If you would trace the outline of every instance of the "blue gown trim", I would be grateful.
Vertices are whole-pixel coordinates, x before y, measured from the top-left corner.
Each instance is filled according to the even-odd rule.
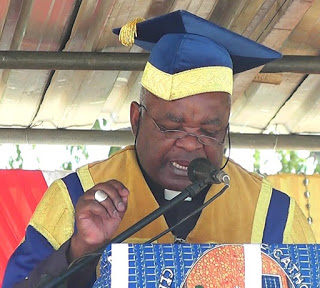
[[[265,243],[270,244],[283,243],[283,238],[284,232],[287,222],[290,205],[290,197],[287,195],[273,188],[269,207],[266,219],[262,242]]]

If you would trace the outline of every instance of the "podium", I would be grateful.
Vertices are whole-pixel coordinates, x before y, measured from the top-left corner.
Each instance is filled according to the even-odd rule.
[[[231,244],[147,244],[112,244],[106,248],[102,256],[99,276],[93,287],[98,288],[106,287],[115,288],[129,287],[134,288],[173,288],[177,287],[186,288],[207,288],[211,287],[236,288],[244,287],[249,288],[284,288],[288,287],[311,288],[320,287],[320,245],[290,245],[280,244],[276,245],[256,244],[241,244],[237,245]]]

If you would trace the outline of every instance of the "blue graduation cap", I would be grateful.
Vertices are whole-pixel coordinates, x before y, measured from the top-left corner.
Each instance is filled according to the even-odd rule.
[[[139,18],[127,24],[121,28],[117,28],[112,31],[118,35],[121,43],[128,46],[134,43],[146,50],[151,52],[141,80],[141,85],[157,96],[166,100],[173,100],[206,92],[226,92],[232,95],[233,81],[233,75],[265,64],[281,57],[280,53],[195,15],[186,11],[180,10],[145,21]]]

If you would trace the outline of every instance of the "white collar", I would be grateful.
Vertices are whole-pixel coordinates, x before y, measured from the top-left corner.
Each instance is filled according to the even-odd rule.
[[[166,189],[164,191],[164,197],[166,200],[170,200],[174,198],[180,194],[181,192],[182,191],[177,191]],[[192,198],[191,197],[187,197],[184,201],[192,201]]]

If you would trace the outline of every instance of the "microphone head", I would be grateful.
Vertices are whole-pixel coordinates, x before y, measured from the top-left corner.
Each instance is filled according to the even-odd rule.
[[[187,172],[188,172],[188,176],[191,182],[195,182],[201,180],[206,180],[210,178],[211,172],[217,170],[208,159],[204,158],[196,158],[190,162]]]

